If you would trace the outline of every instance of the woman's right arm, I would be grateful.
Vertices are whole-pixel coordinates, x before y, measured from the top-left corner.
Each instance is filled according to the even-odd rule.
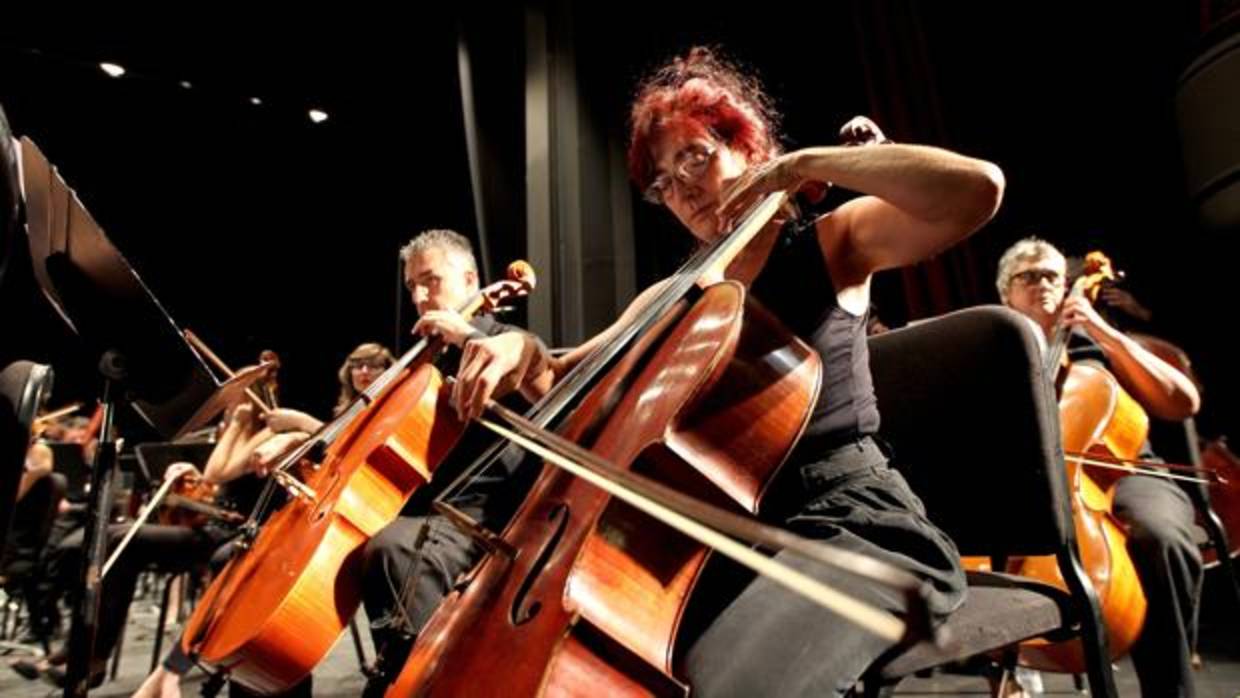
[[[596,349],[610,342],[644,309],[666,282],[660,282],[643,291],[607,329],[558,357],[552,357],[544,343],[534,334],[524,331],[514,331],[466,342],[453,393],[454,402],[462,419],[471,419],[481,414],[488,400],[519,389],[530,402],[538,400],[579,363]]]

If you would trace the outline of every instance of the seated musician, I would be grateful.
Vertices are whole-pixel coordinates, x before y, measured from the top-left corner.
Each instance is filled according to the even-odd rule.
[[[395,362],[393,355],[386,347],[376,343],[363,343],[354,349],[348,356],[338,371],[337,375],[340,386],[340,392],[333,410],[333,416],[341,414],[356,397],[367,389],[381,373]],[[315,428],[304,430],[312,433],[317,428],[314,423],[308,422],[302,426]]]
[[[862,194],[822,215],[804,209],[769,226],[730,269],[761,303],[822,356],[824,385],[805,435],[777,482],[794,494],[781,523],[797,533],[887,561],[923,579],[929,590],[929,609],[941,619],[962,604],[966,586],[955,545],[927,519],[922,505],[876,442],[879,418],[867,357],[866,318],[873,273],[921,261],[967,237],[990,219],[1000,203],[1005,180],[997,166],[934,147],[896,144],[855,147],[810,147],[783,154],[769,100],[754,80],[706,49],[697,48],[665,65],[641,84],[631,110],[628,158],[631,176],[648,200],[667,209],[699,243],[708,244],[730,230],[731,222],[761,195],[778,190],[796,192],[808,183],[830,183]],[[795,695],[844,695],[892,643],[866,632],[761,576],[751,583],[687,646],[681,671],[695,696]],[[455,396],[465,416],[479,416],[496,386],[519,385],[534,393],[548,388],[641,309],[655,289],[642,293],[613,327],[556,359],[531,335],[515,331],[467,344]],[[903,602],[873,584],[861,584],[844,573],[784,552],[775,558],[881,608],[901,611]]]
[[[462,468],[473,462],[489,442],[487,434],[473,427],[466,432],[448,460],[439,467],[432,485],[417,490],[398,518],[367,542],[362,557],[364,603],[378,657],[365,694],[379,695],[402,665],[417,632],[460,575],[470,568],[482,552],[460,529],[429,510],[430,503]],[[451,230],[436,229],[421,232],[401,250],[406,282],[420,317],[413,331],[441,337],[450,349],[435,361],[445,375],[453,375],[459,355],[458,347],[478,337],[515,329],[482,315],[466,322],[454,311],[479,289],[479,278],[471,244],[465,237]],[[445,498],[446,502],[489,528],[498,529],[520,501],[523,480],[501,463],[498,472],[488,471],[465,491]],[[334,412],[339,413],[391,363],[391,353],[375,344],[363,344],[351,353],[341,370],[341,395]],[[179,678],[192,666],[174,651],[172,658],[148,678],[136,695],[146,698],[179,696]],[[322,424],[314,416],[283,408],[266,416],[266,424],[277,431],[313,432]],[[418,545],[424,526],[427,534]]]
[[[359,345],[348,355],[338,370],[339,393],[332,412],[333,417],[340,414],[363,392],[369,387],[380,374],[394,363],[395,359],[389,349],[378,343],[368,342]],[[274,433],[298,432],[306,434],[313,433],[323,426],[322,421],[302,411],[286,408],[279,408],[271,411],[262,419]]]
[[[436,474],[433,483],[416,491],[400,516],[370,540],[363,552],[363,588],[365,608],[379,656],[365,695],[378,695],[400,670],[416,635],[461,574],[471,568],[483,551],[471,538],[429,506],[452,483],[463,468],[471,464],[494,439],[478,427],[470,427]],[[461,348],[485,337],[516,329],[489,316],[476,316],[467,322],[454,311],[480,289],[476,261],[468,238],[449,230],[430,230],[417,235],[401,251],[405,281],[420,317],[413,330],[423,335],[441,337],[449,349],[435,363],[445,376],[455,375]],[[445,502],[491,530],[500,530],[522,499],[530,479],[512,463],[499,462],[471,481],[467,489],[444,495]]]
[[[45,551],[59,507],[66,493],[67,481],[62,474],[53,472],[54,454],[45,441],[46,432],[33,439],[25,455],[10,527],[0,563],[0,578],[6,588],[23,599],[30,613],[31,634],[21,641],[39,643],[46,651],[52,635],[59,623],[59,614],[44,575]]]
[[[148,523],[143,525],[103,579],[100,595],[101,600],[94,653],[90,667],[91,685],[102,684],[106,662],[124,630],[128,610],[140,573],[154,563],[164,572],[186,571],[207,563],[215,552],[237,532],[233,526],[213,521],[200,527]],[[226,426],[201,475],[190,463],[172,464],[164,476],[169,480],[188,475],[200,476],[209,483],[228,484],[216,503],[238,511],[248,511],[258,493],[260,481],[249,475],[257,462],[262,468],[263,460],[250,458],[264,441],[276,441],[262,434],[249,403],[235,406],[226,418]],[[83,559],[83,532],[80,528],[60,542],[57,572],[64,588],[75,588]],[[63,684],[68,645],[63,645],[43,660],[15,662],[14,669],[28,678],[43,676],[56,685]],[[128,532],[129,526],[119,524],[108,527],[108,550],[112,550]]]
[[[305,412],[287,408],[273,409],[264,416],[258,415],[249,402],[238,405],[231,413],[208,463],[208,481],[235,482],[234,478],[250,473],[257,477],[245,477],[248,490],[236,510],[243,512],[251,510],[262,480],[288,449],[304,441],[305,437],[320,427],[322,422]],[[353,350],[339,369],[340,396],[335,410],[339,412],[395,360],[387,348],[375,343],[363,343]],[[143,682],[134,696],[180,696],[180,679],[193,667],[193,660],[183,652],[179,637],[164,661]],[[220,570],[233,554],[232,535],[209,556],[212,573]],[[289,691],[289,695],[311,695],[312,683],[309,678]],[[230,695],[243,696],[248,692],[237,686],[230,686]],[[214,462],[227,464],[216,470],[211,467]]]
[[[1193,694],[1190,648],[1202,575],[1202,560],[1192,532],[1195,513],[1190,499],[1174,481],[1143,475],[1127,475],[1117,483],[1112,511],[1128,528],[1128,547],[1149,604],[1144,629],[1131,651],[1143,696],[1187,696]],[[1201,397],[1191,380],[1109,324],[1085,298],[1066,298],[1066,261],[1062,253],[1047,241],[1027,237],[1006,250],[999,263],[996,286],[1004,303],[1032,319],[1050,341],[1059,320],[1073,330],[1068,353],[1073,360],[1102,360],[1123,386],[1154,418],[1181,421],[1198,411]]]

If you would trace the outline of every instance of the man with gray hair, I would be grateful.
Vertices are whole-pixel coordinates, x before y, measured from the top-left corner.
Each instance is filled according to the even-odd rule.
[[[1111,510],[1128,528],[1128,547],[1148,602],[1145,625],[1131,652],[1143,696],[1192,696],[1193,690],[1190,643],[1193,637],[1202,578],[1202,559],[1193,535],[1195,510],[1187,495],[1171,480],[1145,475],[1129,475],[1118,480]],[[1153,416],[1179,422],[1198,411],[1201,397],[1190,379],[1111,326],[1084,297],[1067,298],[1067,266],[1065,256],[1049,242],[1031,236],[1016,243],[1001,256],[996,282],[1002,302],[1033,320],[1049,343],[1059,322],[1070,329],[1069,354],[1074,361],[1095,359],[1105,365],[1132,396]],[[1155,457],[1146,442],[1142,457]]]
[[[461,234],[448,229],[431,229],[418,234],[400,250],[400,258],[404,265],[404,280],[420,318],[413,332],[442,337],[447,345],[460,349],[468,337],[477,333],[486,334],[485,330],[479,330],[457,314],[456,309],[480,289],[478,270],[471,243]],[[493,323],[488,319],[478,318],[474,323],[490,327]]]
[[[402,667],[417,634],[460,576],[476,563],[483,551],[472,538],[441,515],[431,511],[431,503],[444,494],[444,502],[492,531],[499,530],[524,497],[537,467],[521,469],[522,460],[498,462],[471,480],[468,487],[445,494],[445,489],[494,440],[487,431],[472,425],[462,436],[448,458],[438,466],[431,481],[416,490],[398,517],[370,539],[361,552],[363,600],[378,656],[363,695],[379,696]],[[441,338],[446,349],[434,362],[443,375],[456,375],[461,349],[473,340],[517,329],[481,315],[467,320],[455,311],[479,291],[479,274],[469,239],[446,228],[421,232],[400,250],[405,282],[420,317],[413,332]],[[141,698],[180,698],[180,678],[193,666],[182,652],[152,673],[135,695]],[[294,410],[280,409],[265,418],[270,428],[277,419],[289,427],[312,433],[323,425],[316,417]],[[309,680],[301,682],[290,694],[303,695],[310,692]],[[241,686],[233,686],[234,695],[244,692]]]
[[[415,492],[399,517],[369,541],[362,554],[363,594],[374,643],[380,654],[364,695],[380,695],[401,668],[418,633],[459,576],[473,566],[483,551],[472,539],[440,514],[430,511],[430,505],[495,439],[476,425],[468,429],[447,460],[438,467],[432,481]],[[413,332],[441,338],[448,349],[435,363],[444,375],[456,375],[462,349],[469,341],[516,329],[483,315],[466,320],[455,311],[480,289],[479,275],[471,244],[466,237],[452,230],[432,229],[420,233],[401,249],[405,283],[419,316]],[[494,532],[501,529],[523,498],[537,468],[520,470],[520,462],[499,462],[474,479],[466,490],[448,493],[444,501]]]

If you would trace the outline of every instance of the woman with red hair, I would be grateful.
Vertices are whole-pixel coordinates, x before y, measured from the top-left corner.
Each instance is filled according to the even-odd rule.
[[[921,261],[965,238],[990,219],[1000,202],[1004,185],[1003,173],[992,164],[929,146],[891,144],[867,147],[810,147],[783,154],[776,131],[776,115],[757,82],[706,48],[696,48],[666,65],[641,84],[632,107],[628,157],[632,178],[648,200],[669,210],[695,238],[706,244],[729,231],[733,220],[766,192],[823,190],[827,182],[861,194],[831,211],[814,215],[804,206],[776,220],[754,240],[727,272],[821,355],[824,385],[804,436],[780,473],[778,486],[792,492],[792,505],[775,520],[793,531],[896,564],[927,581],[930,609],[942,619],[961,604],[966,586],[954,544],[926,518],[922,505],[876,443],[879,419],[868,363],[865,326],[873,273]],[[843,695],[891,644],[763,578],[756,578],[687,645],[679,671],[697,696],[742,695]],[[545,389],[614,332],[609,329],[564,356],[552,358],[531,334],[512,332],[468,343],[454,396],[464,416],[477,416],[496,385]],[[780,560],[870,603],[899,612],[904,602],[886,590],[792,555],[778,554]],[[865,119],[850,121],[845,134],[880,142],[878,130]],[[615,328],[643,306],[650,289],[632,304]]]

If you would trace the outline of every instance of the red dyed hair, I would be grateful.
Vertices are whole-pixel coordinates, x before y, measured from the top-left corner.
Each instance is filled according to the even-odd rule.
[[[778,154],[780,150],[776,132],[778,116],[757,79],[747,74],[706,47],[693,47],[685,57],[676,57],[640,83],[630,112],[630,135],[627,155],[630,177],[641,189],[649,186],[656,173],[651,151],[652,142],[664,128],[671,124],[687,122],[700,126],[729,147],[745,155],[750,162],[761,162]]]

